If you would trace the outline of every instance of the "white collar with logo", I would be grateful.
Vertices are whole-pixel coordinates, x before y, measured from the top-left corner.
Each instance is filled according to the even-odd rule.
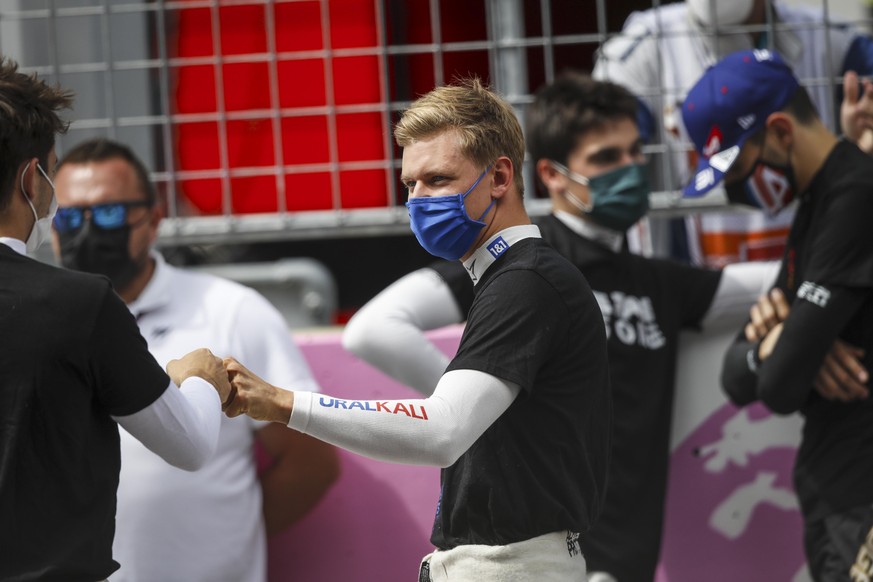
[[[528,224],[510,227],[503,230],[492,236],[471,255],[463,264],[475,286],[491,264],[515,243],[528,238],[542,238],[538,226]]]

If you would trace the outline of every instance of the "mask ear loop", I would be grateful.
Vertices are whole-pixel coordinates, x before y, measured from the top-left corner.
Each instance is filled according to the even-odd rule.
[[[20,188],[25,197],[30,201],[30,197],[26,190],[25,186],[24,177],[26,173],[29,168],[31,162],[28,160],[27,164],[21,174],[20,179]]]
[[[551,163],[557,171],[572,181],[584,186],[589,186],[589,179],[572,171],[561,163],[552,160]],[[590,202],[587,204],[569,191],[565,189],[562,193],[567,200],[569,202],[580,211],[586,214],[590,213],[594,205]]]
[[[476,188],[483,178],[487,175],[491,168],[493,164],[489,164],[483,172],[477,179],[469,189],[462,195],[462,199],[466,199],[467,196]],[[496,198],[492,198],[489,205],[476,221],[477,222],[481,222],[483,218],[487,215],[496,202]]]
[[[24,170],[22,171],[20,179],[20,188],[32,211],[34,216],[34,220],[37,221],[39,220],[34,204],[26,190],[24,181],[24,177],[31,162],[28,162]],[[34,229],[36,225],[36,221],[34,227]]]

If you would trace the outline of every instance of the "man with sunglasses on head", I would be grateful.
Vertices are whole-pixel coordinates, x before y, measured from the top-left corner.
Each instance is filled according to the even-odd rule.
[[[312,508],[338,476],[338,460],[332,446],[277,425],[223,417],[216,454],[198,473],[187,473],[167,464],[122,430],[121,437],[122,467],[118,492],[117,530],[113,550],[122,568],[112,576],[112,581],[188,580],[262,581],[266,579],[266,535],[282,531]],[[278,311],[254,290],[211,275],[181,270],[167,264],[153,248],[161,218],[154,187],[142,162],[126,146],[106,139],[93,139],[75,146],[59,164],[56,179],[59,208],[54,221],[57,253],[64,267],[107,276],[134,315],[152,353],[160,363],[204,345],[216,354],[237,354],[271,381],[293,389],[318,391],[317,385]],[[252,449],[256,441],[271,458],[270,466],[258,476]]]
[[[0,574],[1,580],[55,580],[92,582],[105,579],[119,567],[112,556],[119,468],[119,424],[171,465],[190,471],[200,468],[215,451],[221,419],[221,402],[228,398],[230,388],[221,361],[205,349],[169,363],[166,373],[150,354],[134,320],[106,278],[72,272],[44,264],[29,257],[47,238],[56,203],[51,176],[56,162],[55,137],[68,127],[58,114],[72,104],[72,94],[18,71],[15,62],[0,59],[0,319]]]
[[[730,200],[777,213],[796,200],[798,205],[775,287],[752,309],[750,321],[726,355],[722,373],[723,387],[733,402],[741,406],[760,400],[776,414],[802,413],[806,420],[794,470],[794,480],[805,524],[804,546],[815,581],[869,580],[873,570],[873,399],[869,398],[868,370],[873,369],[873,239],[869,224],[873,211],[873,161],[852,142],[838,139],[821,121],[807,93],[779,55],[769,51],[744,51],[730,55],[707,71],[687,96],[681,113],[701,159],[685,195],[700,196],[723,181]],[[840,352],[850,356],[840,361]],[[831,369],[823,376],[820,368]]]

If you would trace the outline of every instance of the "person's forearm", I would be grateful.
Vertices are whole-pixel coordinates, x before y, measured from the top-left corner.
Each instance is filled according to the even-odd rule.
[[[725,354],[721,377],[722,387],[729,398],[736,406],[743,406],[758,400],[757,382],[758,382],[757,370],[759,363],[755,353],[759,344],[745,341],[736,341]]]
[[[212,457],[216,448],[221,421],[221,402],[215,389],[208,381],[195,377],[184,380],[179,390],[172,382],[165,391],[154,403],[134,414],[114,418],[120,425],[149,449],[169,463],[181,469],[192,471],[199,469]]]
[[[346,400],[302,391],[295,394],[293,413],[288,423],[289,427],[345,449],[374,459],[400,463],[446,467],[454,463],[511,404],[520,390],[518,386],[474,370],[457,370],[445,374],[433,395],[426,399],[371,401]]]
[[[868,298],[867,290],[834,286],[827,288],[810,283],[804,283],[799,286],[798,296],[793,303],[778,340],[762,363],[759,371],[758,386],[759,397],[771,411],[782,414],[794,413],[805,404],[814,390],[814,382],[827,354],[847,323]]]

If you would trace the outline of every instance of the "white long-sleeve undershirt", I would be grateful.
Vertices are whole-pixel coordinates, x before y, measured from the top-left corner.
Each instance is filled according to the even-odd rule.
[[[777,260],[765,262],[754,262],[736,263],[728,265],[723,269],[719,284],[710,306],[700,325],[705,327],[726,323],[732,326],[739,326],[746,320],[753,305],[761,295],[765,294],[772,288],[778,275],[780,264]]]
[[[175,467],[190,471],[198,470],[211,458],[216,449],[221,421],[221,403],[218,393],[210,383],[198,377],[188,377],[178,389],[173,381],[156,401],[138,412],[123,416],[112,416],[115,421],[150,450]]]
[[[476,370],[454,370],[444,374],[430,397],[424,399],[369,401],[338,399],[326,395],[307,392],[295,392],[293,410],[287,426],[352,452],[379,460],[409,464],[447,467],[454,463],[510,406],[521,390],[518,385]]]
[[[434,269],[423,268],[406,275],[382,291],[355,314],[345,328],[342,339],[344,348],[388,375],[426,395],[432,394],[450,360],[422,332],[462,322],[464,319],[449,287]]]

